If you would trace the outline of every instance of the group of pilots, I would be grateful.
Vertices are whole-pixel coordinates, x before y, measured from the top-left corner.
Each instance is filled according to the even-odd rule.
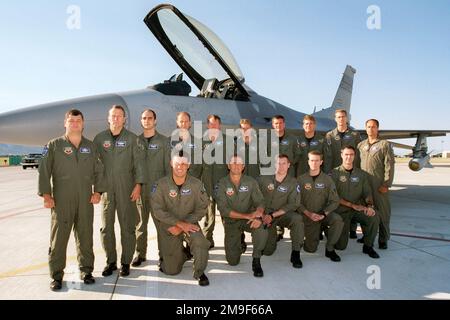
[[[292,248],[290,258],[293,268],[303,268],[300,251],[315,252],[325,233],[325,256],[335,263],[342,260],[335,250],[345,250],[350,239],[357,239],[357,223],[361,226],[363,236],[357,241],[363,244],[362,252],[375,259],[380,257],[373,247],[378,233],[378,249],[388,249],[390,210],[389,192],[394,174],[394,158],[392,145],[378,136],[379,122],[375,119],[366,120],[367,139],[362,141],[360,134],[349,127],[346,109],[335,110],[336,128],[324,135],[316,131],[316,120],[311,114],[303,118],[303,130],[300,135],[287,132],[284,117],[278,114],[272,118],[272,130],[263,130],[267,143],[247,119],[241,119],[237,133],[231,138],[221,129],[221,118],[217,115],[208,115],[203,137],[193,136],[191,116],[186,112],[177,113],[176,129],[169,138],[156,131],[157,115],[152,109],[144,110],[141,115],[142,133],[138,136],[125,128],[126,112],[121,105],[113,105],[108,112],[109,128],[97,134],[92,142],[83,136],[84,116],[79,110],[73,109],[67,112],[64,119],[65,135],[52,140],[45,146],[39,170],[39,194],[43,199],[45,208],[51,209],[51,236],[49,252],[50,287],[54,292],[62,288],[68,241],[73,228],[76,241],[81,280],[88,285],[94,283],[93,222],[94,204],[102,203],[101,243],[106,254],[106,265],[101,274],[106,278],[119,268],[114,227],[116,216],[120,226],[121,253],[119,274],[123,277],[130,275],[130,266],[137,267],[147,260],[148,224],[150,215],[156,228],[160,271],[168,275],[179,274],[187,260],[193,259],[193,275],[201,287],[210,285],[206,272],[210,249],[215,247],[213,234],[216,222],[216,207],[220,215],[224,230],[225,259],[232,266],[239,264],[241,256],[247,249],[245,233],[251,233],[252,246],[252,269],[254,277],[264,277],[260,258],[274,254],[285,228],[289,229]],[[267,162],[260,150],[263,143],[271,161]]]

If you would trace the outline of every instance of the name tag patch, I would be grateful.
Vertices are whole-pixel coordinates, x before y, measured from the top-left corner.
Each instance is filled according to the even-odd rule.
[[[116,141],[116,142],[115,146],[118,147],[122,148],[126,147],[127,143],[126,141]]]
[[[249,190],[248,186],[242,186],[239,188],[239,192],[248,192]]]
[[[350,180],[351,182],[356,183],[360,181],[360,178],[358,177],[351,177]]]
[[[90,154],[91,152],[90,148],[85,147],[81,147],[83,148],[80,148],[80,153],[85,154]]]
[[[318,146],[319,144],[319,142],[317,141],[311,141],[310,146]]]
[[[151,150],[155,150],[159,149],[159,145],[155,144],[149,144],[148,149]]]
[[[323,183],[316,183],[315,186],[316,189],[324,189],[325,188],[325,184]]]
[[[183,189],[182,188],[181,193],[182,196],[187,195],[191,195],[192,191],[191,193],[191,189]]]
[[[288,190],[288,188],[283,186],[278,186],[277,191],[284,193],[286,193]]]

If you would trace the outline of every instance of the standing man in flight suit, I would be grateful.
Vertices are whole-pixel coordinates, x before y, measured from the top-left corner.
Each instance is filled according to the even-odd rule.
[[[349,145],[353,147],[356,151],[355,158],[353,166],[356,168],[360,168],[360,159],[359,150],[356,148],[361,141],[360,133],[349,128],[348,121],[347,111],[344,109],[337,109],[335,112],[335,120],[337,124],[337,127],[326,134],[326,140],[329,146],[331,154],[331,164],[330,169],[337,168],[342,164],[341,151],[343,147]],[[354,222],[351,223],[350,236],[351,239],[356,239],[357,237],[356,230],[358,225]]]
[[[328,233],[325,254],[331,261],[338,262],[342,259],[335,253],[335,245],[340,237],[344,223],[339,215],[334,212],[339,205],[339,199],[334,182],[331,178],[320,170],[322,163],[322,155],[317,151],[310,151],[308,155],[309,159],[308,163],[310,168],[309,172],[304,174],[298,179],[301,190],[301,200],[299,212],[303,214],[303,219],[305,227],[305,236],[304,251],[314,253],[317,249],[322,225],[328,228]]]
[[[278,143],[273,146],[272,140],[269,136],[268,141],[268,149],[270,152],[272,159],[275,159],[275,154],[272,153],[287,155],[290,164],[289,167],[288,175],[292,177],[296,177],[296,169],[298,160],[300,155],[300,151],[299,146],[297,142],[297,138],[293,135],[287,133],[285,127],[285,117],[281,115],[277,115],[272,118],[272,127],[278,139]],[[279,225],[277,227],[277,241],[282,240],[284,233],[284,228]],[[274,150],[277,146],[278,150]]]
[[[281,115],[277,115],[272,118],[272,128],[274,131],[277,138],[277,144],[272,145],[270,134],[268,137],[268,149],[273,159],[276,159],[276,155],[283,154],[287,156],[290,164],[288,174],[289,176],[294,177],[296,176],[295,168],[296,168],[300,150],[297,141],[297,137],[293,135],[286,132],[285,123],[285,117]],[[271,133],[271,131],[268,132]]]
[[[251,233],[253,245],[253,258],[252,267],[255,277],[263,277],[263,271],[260,263],[260,259],[268,238],[268,232],[264,227],[262,220],[264,212],[264,199],[256,180],[249,176],[242,174],[244,167],[244,161],[240,156],[236,155],[230,158],[228,166],[230,171],[229,175],[221,179],[218,185],[216,199],[218,208],[224,221],[225,241],[225,250],[227,262],[233,266],[239,264],[242,253],[241,248],[241,235],[244,231]]]
[[[64,136],[50,141],[44,149],[43,156],[39,169],[39,182],[38,193],[44,200],[45,208],[51,209],[51,236],[49,252],[49,263],[50,275],[53,280],[50,285],[51,290],[56,291],[62,289],[62,281],[66,264],[66,252],[71,230],[73,227],[76,240],[78,255],[78,262],[81,274],[81,278],[85,284],[94,284],[95,280],[92,275],[94,267],[93,238],[93,205],[100,202],[100,193],[105,191],[103,184],[103,167],[94,143],[82,136],[84,121],[83,114],[78,110],[72,109],[65,114],[64,126],[66,131]],[[94,192],[91,191],[94,185]]]
[[[207,130],[204,135],[203,142],[204,157],[203,158],[202,181],[204,184],[209,200],[208,212],[205,218],[203,231],[207,240],[210,242],[210,248],[214,247],[213,231],[215,227],[216,203],[214,197],[214,187],[218,184],[219,180],[228,175],[228,168],[226,162],[226,139],[221,130],[221,118],[216,115],[209,115],[207,118]]]
[[[237,137],[235,137],[235,146],[236,154],[242,158],[244,162],[244,170],[243,174],[251,177],[257,179],[261,175],[260,166],[260,159],[258,145],[258,136],[256,130],[253,129],[253,125],[249,119],[240,119],[240,135]],[[245,253],[247,246],[245,239],[245,234],[246,233],[242,232],[241,237],[241,252]]]
[[[170,156],[169,139],[163,135],[156,131],[156,113],[150,109],[142,111],[141,118],[141,124],[143,128],[143,133],[139,136],[140,142],[145,147],[145,164],[147,176],[146,183],[142,186],[141,197],[138,201],[139,221],[136,231],[136,255],[132,263],[132,267],[140,266],[142,262],[146,261],[149,217],[151,211],[150,202],[150,196],[152,187],[157,180],[169,174],[170,170]],[[157,233],[158,243],[158,251],[160,254],[160,232],[158,226],[158,221],[152,213],[152,218],[154,222]]]
[[[241,119],[240,122],[241,133],[239,137],[236,138],[235,144],[236,152],[244,161],[244,174],[253,178],[256,179],[260,176],[260,160],[258,147],[258,136],[256,131],[253,127],[251,122],[247,119]]]
[[[116,239],[114,229],[116,210],[120,226],[122,250],[120,275],[124,277],[129,275],[132,260],[136,245],[136,224],[138,217],[136,202],[140,197],[141,191],[141,186],[146,180],[144,161],[145,154],[143,148],[139,143],[138,136],[124,128],[126,117],[125,109],[119,105],[114,105],[109,111],[108,121],[110,125],[109,129],[98,134],[94,140],[105,168],[105,176],[107,184],[107,191],[102,197],[103,203],[101,237],[103,247],[106,253],[107,264],[103,271],[102,276],[110,276],[117,267]]]
[[[199,225],[199,221],[207,214],[208,198],[206,192],[201,181],[187,174],[189,167],[189,161],[187,157],[174,155],[171,162],[172,168],[172,174],[160,179],[152,189],[151,203],[154,215],[159,221],[161,233],[161,245],[162,261],[159,270],[168,275],[175,275],[180,273],[184,264],[188,259],[183,247],[183,240],[187,241],[194,258],[193,269],[194,269],[193,276],[197,279],[200,286],[205,286],[209,285],[209,281],[204,272],[207,266],[209,254],[208,252],[210,244],[204,236]]]
[[[380,258],[373,248],[373,244],[376,236],[379,223],[379,219],[374,209],[373,203],[372,190],[366,173],[360,169],[353,166],[355,155],[355,147],[350,146],[344,146],[341,153],[343,162],[341,166],[333,169],[331,177],[335,183],[338,194],[340,198],[340,205],[335,211],[340,215],[344,222],[343,230],[339,239],[335,246],[339,250],[345,250],[348,244],[350,224],[352,220],[360,223],[363,229],[364,239],[363,253],[367,254],[372,258]]]
[[[325,137],[321,134],[316,132],[316,119],[311,115],[305,115],[303,122],[303,127],[304,131],[297,137],[297,141],[300,155],[297,163],[296,174],[297,178],[306,173],[310,170],[308,163],[308,155],[310,151],[316,151],[322,154],[322,172],[328,173],[332,169],[331,164],[331,155],[328,144],[326,142]]]
[[[341,152],[343,147],[348,146],[352,146],[356,151],[355,158],[353,166],[356,168],[360,168],[360,157],[359,152],[357,149],[358,144],[362,141],[359,132],[352,130],[354,129],[349,128],[348,121],[347,111],[344,109],[339,109],[335,111],[335,120],[337,124],[337,127],[326,134],[326,140],[329,146],[331,155],[331,168],[335,168],[340,166],[342,162]]]
[[[202,144],[201,137],[195,137],[190,131],[192,124],[191,117],[188,112],[179,112],[176,117],[176,124],[177,128],[176,133],[172,135],[170,143],[171,145],[171,158],[175,155],[180,155],[181,150],[183,155],[188,157],[190,165],[188,174],[198,179],[201,179],[202,169]],[[196,154],[199,155],[199,159],[196,158]]]
[[[269,226],[268,231],[268,239],[263,254],[270,256],[275,252],[277,245],[277,232],[276,227],[289,228],[291,232],[292,248],[291,256],[290,260],[294,268],[302,268],[302,263],[300,256],[300,250],[303,245],[304,235],[304,226],[302,216],[297,212],[300,202],[300,188],[297,181],[294,177],[288,175],[288,171],[290,166],[289,158],[286,154],[281,154],[276,157],[276,171],[275,175],[269,176],[261,176],[259,180],[259,186],[265,200],[265,214],[263,217],[263,221],[266,226]]]
[[[366,121],[366,130],[368,138],[360,143],[358,147],[361,157],[361,169],[368,173],[373,193],[375,208],[380,218],[378,242],[380,249],[387,249],[387,243],[390,238],[390,223],[391,209],[389,197],[389,189],[392,185],[394,177],[394,172],[395,160],[392,146],[388,141],[380,139],[378,135],[379,123],[377,119],[371,119]]]

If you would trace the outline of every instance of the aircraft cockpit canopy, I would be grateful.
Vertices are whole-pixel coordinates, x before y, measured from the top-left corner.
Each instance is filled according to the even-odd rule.
[[[242,85],[245,79],[238,65],[231,52],[215,33],[195,19],[182,13],[171,5],[160,5],[151,11],[144,20],[147,25],[166,50],[198,88],[202,97],[209,98],[240,100],[248,100],[249,95]]]

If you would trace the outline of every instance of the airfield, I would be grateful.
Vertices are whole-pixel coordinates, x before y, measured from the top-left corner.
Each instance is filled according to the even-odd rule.
[[[140,268],[132,268],[130,277],[120,278],[117,271],[112,276],[104,278],[100,275],[105,265],[105,256],[100,241],[101,209],[100,205],[95,206],[94,233],[95,271],[96,284],[87,286],[79,278],[73,235],[69,243],[63,289],[59,292],[50,292],[47,259],[49,241],[50,211],[43,208],[42,200],[37,195],[37,170],[23,170],[19,167],[0,168],[0,299],[65,300],[132,300],[139,299],[240,300],[290,300],[329,299],[333,300],[354,299],[370,300],[399,299],[450,299],[450,161],[436,163],[433,169],[426,168],[419,172],[411,172],[405,163],[397,162],[394,184],[391,194],[392,206],[391,230],[392,235],[388,250],[375,249],[380,255],[381,259],[372,259],[361,252],[363,246],[350,238],[347,250],[337,252],[343,260],[337,264],[324,257],[324,240],[315,254],[302,253],[303,269],[294,269],[289,261],[291,246],[288,231],[273,256],[261,258],[264,278],[254,278],[251,269],[251,236],[247,234],[248,249],[238,266],[232,267],[226,263],[223,244],[223,228],[218,217],[214,236],[216,247],[211,250],[207,272],[210,282],[209,287],[200,287],[192,277],[192,261],[187,261],[181,274],[168,277],[157,270],[156,237],[152,221],[149,225],[149,247],[147,260]],[[116,221],[116,236],[120,233]],[[117,246],[120,254],[119,240]]]

